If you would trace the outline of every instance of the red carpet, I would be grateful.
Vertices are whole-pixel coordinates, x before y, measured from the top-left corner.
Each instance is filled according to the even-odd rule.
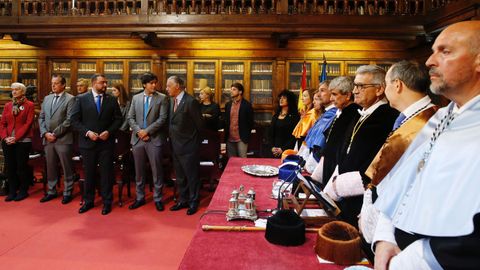
[[[112,212],[106,216],[101,215],[101,201],[97,198],[96,207],[83,214],[78,214],[80,198],[76,188],[75,200],[67,205],[61,205],[61,196],[47,203],[38,203],[43,194],[41,183],[35,185],[30,190],[30,197],[20,202],[4,202],[4,197],[0,197],[0,269],[168,269],[177,269],[195,230],[201,214],[209,203],[212,194],[202,190],[202,199],[199,212],[192,216],[186,216],[186,210],[175,212],[167,210],[173,204],[172,195],[172,188],[166,188],[165,193],[166,211],[157,212],[152,201],[152,194],[147,191],[147,205],[135,210],[129,210],[128,205],[134,200],[124,195],[125,206],[120,207],[115,203]],[[114,196],[117,197],[117,190],[114,186]]]

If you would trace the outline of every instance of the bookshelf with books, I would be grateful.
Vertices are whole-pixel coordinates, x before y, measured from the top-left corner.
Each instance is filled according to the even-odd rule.
[[[363,65],[368,65],[371,63],[368,61],[363,62],[351,61],[346,61],[345,66],[346,66],[345,70],[346,69],[345,75],[348,76],[355,76],[356,72],[357,68]]]
[[[382,68],[387,72],[390,67],[391,67],[394,62],[380,62],[376,63],[376,65]]]
[[[29,86],[33,86],[38,87],[38,78],[37,74],[38,70],[37,66],[37,62],[29,61],[18,61],[18,72],[17,81],[22,82],[24,85]]]
[[[10,87],[13,81],[13,61],[0,61],[0,99],[3,100],[10,100],[10,95],[11,91]]]
[[[97,65],[96,61],[78,61],[77,66],[77,80],[80,79],[86,79],[90,80],[94,74],[98,72],[97,69]]]
[[[112,86],[117,83],[122,84],[124,84],[124,62],[122,61],[104,61],[103,64],[103,74],[105,75],[108,82],[108,86],[107,91],[111,91],[113,87]]]
[[[176,76],[180,78],[184,81],[184,85],[187,86],[188,84],[188,78],[187,69],[188,63],[185,61],[180,62],[174,61],[176,62],[167,62],[166,65],[166,78],[168,78],[171,76]],[[166,85],[166,81],[165,79],[165,83]]]
[[[245,62],[222,62],[221,69],[221,74],[222,90],[221,94],[220,103],[221,107],[223,108],[226,102],[230,101],[230,88],[233,83],[237,82],[242,84],[245,88],[245,92],[247,92],[247,88],[244,83],[245,75]],[[246,98],[248,93],[243,93]]]
[[[333,62],[327,62],[326,69],[327,75],[327,79],[330,80],[334,79],[334,78],[342,75],[343,74],[342,70],[343,64],[343,62],[335,61],[331,61]],[[318,71],[319,69],[318,76],[318,82],[322,81],[321,80],[321,75],[323,71],[323,61],[318,61]]]
[[[129,83],[129,87],[130,95],[133,95],[143,90],[143,86],[141,82],[141,76],[146,72],[151,72],[152,68],[152,62],[148,60],[140,61],[136,60],[132,60],[128,62],[129,68],[129,78],[128,76]]]
[[[212,100],[216,102],[215,98],[216,88],[216,62],[199,62],[195,61],[193,67],[194,67],[193,74],[193,92],[196,98],[198,97],[200,90],[208,86],[214,94]]]
[[[261,106],[267,106],[271,107],[273,100],[273,62],[251,62],[250,73],[250,101],[254,107]]]

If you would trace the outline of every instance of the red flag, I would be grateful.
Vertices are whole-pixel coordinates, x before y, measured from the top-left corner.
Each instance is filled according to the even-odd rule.
[[[304,107],[303,100],[302,102],[303,92],[306,88],[307,90],[307,74],[306,61],[304,61],[302,69],[302,76],[301,87],[299,92],[298,103],[298,107],[299,111],[303,111]]]

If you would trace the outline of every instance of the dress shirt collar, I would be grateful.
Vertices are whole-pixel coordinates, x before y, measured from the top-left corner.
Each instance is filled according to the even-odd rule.
[[[62,93],[53,93],[54,97],[57,96],[58,96],[58,98],[62,97],[62,95],[63,95],[65,91],[60,92]]]
[[[367,109],[366,110],[364,109],[360,110],[359,108],[358,113],[360,114],[361,118],[362,119],[367,116],[373,113],[376,109],[382,105],[386,104],[388,103],[386,99],[385,98],[381,100],[380,100],[371,106]]]
[[[410,118],[413,114],[418,113],[419,113],[419,110],[423,108],[423,110],[431,107],[434,106],[431,102],[431,100],[429,96],[428,95],[426,96],[412,104],[403,111],[402,112],[405,116],[406,119]]]
[[[104,94],[101,94],[97,93],[92,87],[92,93],[95,99],[96,98],[97,98],[98,95],[104,96]]]
[[[469,101],[465,103],[462,107],[458,107],[458,106],[456,103],[453,109],[453,112],[459,114],[466,110],[470,107],[470,104],[475,103],[479,100],[480,100],[480,95],[477,95],[477,96],[473,98]]]
[[[332,103],[326,107],[325,110],[326,111],[330,110],[331,109],[335,108],[335,105]]]
[[[179,106],[180,102],[182,99],[185,93],[185,91],[181,91],[175,98],[176,101]]]

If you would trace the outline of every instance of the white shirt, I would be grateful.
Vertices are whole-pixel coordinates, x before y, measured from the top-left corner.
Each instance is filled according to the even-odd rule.
[[[380,100],[371,106],[367,109],[358,110],[358,113],[361,115],[360,120],[363,119],[374,112],[379,106],[386,104],[388,104],[388,102],[385,98],[381,100]]]

